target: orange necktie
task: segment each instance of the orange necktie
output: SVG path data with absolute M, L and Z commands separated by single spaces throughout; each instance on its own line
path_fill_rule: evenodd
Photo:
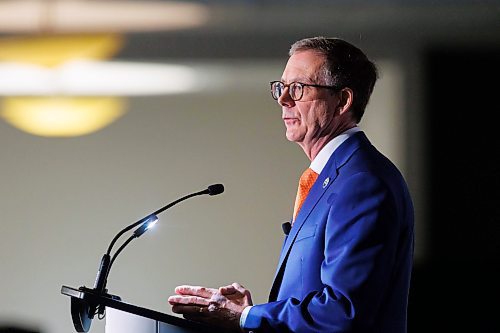
M 310 190 L 319 175 L 310 168 L 305 170 L 300 178 L 298 188 L 294 209 L 293 219 L 292 224 L 295 219 L 302 205 Z

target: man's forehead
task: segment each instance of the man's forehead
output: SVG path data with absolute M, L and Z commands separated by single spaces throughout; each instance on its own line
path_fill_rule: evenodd
M 317 79 L 319 75 L 319 70 L 321 69 L 324 62 L 324 57 L 316 52 L 308 50 L 309 51 L 300 51 L 295 53 L 289 58 L 285 68 L 282 76 L 282 80 L 290 81 L 297 81 L 306 80 L 313 81 Z

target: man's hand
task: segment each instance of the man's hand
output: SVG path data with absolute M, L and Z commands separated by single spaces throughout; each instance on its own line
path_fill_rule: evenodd
M 233 284 L 221 287 L 218 289 L 185 285 L 176 287 L 175 290 L 176 295 L 168 297 L 168 301 L 172 306 L 172 311 L 175 313 L 183 314 L 184 318 L 207 323 L 213 325 L 223 327 L 227 329 L 241 331 L 239 323 L 242 312 L 248 306 L 252 305 L 251 293 L 238 283 Z

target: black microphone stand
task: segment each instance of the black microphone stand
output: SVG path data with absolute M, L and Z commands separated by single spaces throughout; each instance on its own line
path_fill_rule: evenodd
M 71 313 L 74 326 L 77 332 L 88 332 L 92 320 L 97 313 L 100 319 L 103 319 L 107 302 L 95 301 L 101 299 L 116 301 L 122 300 L 119 296 L 108 294 L 106 288 L 107 280 L 111 268 L 119 253 L 134 239 L 139 237 L 155 224 L 158 219 L 157 215 L 171 207 L 189 198 L 200 195 L 208 194 L 211 196 L 221 194 L 224 190 L 224 186 L 220 184 L 209 185 L 207 189 L 187 195 L 170 203 L 121 230 L 112 240 L 106 252 L 102 257 L 95 281 L 93 290 L 82 285 L 78 290 L 69 287 L 63 286 L 61 292 L 71 296 Z M 111 258 L 111 252 L 116 242 L 123 234 L 138 226 L 139 226 L 133 233 L 118 249 Z M 87 299 L 85 300 L 85 294 Z

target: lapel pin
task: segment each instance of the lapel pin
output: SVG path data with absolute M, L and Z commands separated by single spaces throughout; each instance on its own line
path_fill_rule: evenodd
M 323 188 L 325 188 L 328 184 L 330 180 L 330 178 L 328 177 L 324 180 L 323 184 Z

